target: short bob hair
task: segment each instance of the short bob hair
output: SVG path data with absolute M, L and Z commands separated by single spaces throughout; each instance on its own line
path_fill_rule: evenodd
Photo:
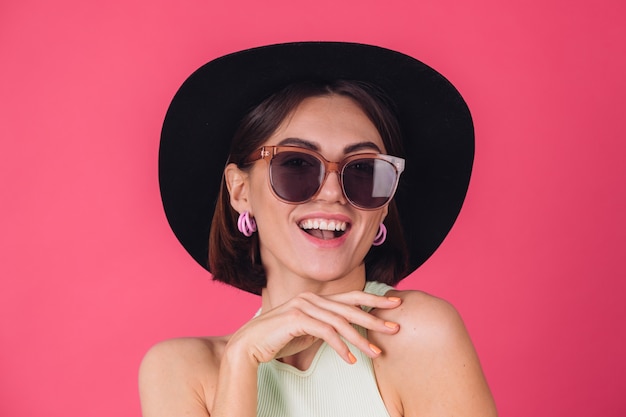
M 390 101 L 383 92 L 371 85 L 355 81 L 338 80 L 330 82 L 318 82 L 310 81 L 293 84 L 274 94 L 250 111 L 242 120 L 234 136 L 231 146 L 228 163 L 235 163 L 242 171 L 250 168 L 244 162 L 252 153 L 259 149 L 289 115 L 307 98 L 334 95 L 349 97 L 360 107 L 376 127 L 389 154 L 402 157 L 403 152 L 399 126 Z M 258 295 L 266 285 L 266 275 L 260 258 L 258 233 L 249 238 L 238 231 L 237 224 L 238 213 L 231 206 L 225 179 L 223 177 L 212 222 L 209 240 L 209 267 L 214 279 Z M 395 285 L 406 275 L 408 266 L 408 256 L 396 203 L 391 200 L 385 222 L 388 232 L 386 242 L 380 246 L 372 246 L 365 258 L 366 280 Z

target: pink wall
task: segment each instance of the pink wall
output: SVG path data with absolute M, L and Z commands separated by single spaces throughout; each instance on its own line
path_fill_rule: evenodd
M 170 99 L 182 81 L 201 64 L 224 53 L 268 43 L 297 40 L 344 40 L 377 44 L 413 55 L 444 73 L 464 94 L 474 115 L 477 138 L 476 166 L 466 206 L 449 238 L 430 261 L 401 284 L 406 288 L 420 288 L 451 300 L 463 314 L 478 349 L 502 416 L 623 416 L 626 412 L 624 375 L 626 371 L 625 243 L 626 181 L 624 112 L 626 92 L 626 8 L 621 0 L 433 1 L 318 0 L 315 4 L 280 0 L 210 1 L 113 0 L 108 2 L 4 0 L 0 6 L 0 416 L 140 416 L 135 374 L 142 355 L 153 342 L 174 336 L 216 334 L 231 331 L 248 318 L 257 307 L 258 299 L 214 283 L 184 252 L 169 230 L 160 205 L 156 172 L 160 126 Z

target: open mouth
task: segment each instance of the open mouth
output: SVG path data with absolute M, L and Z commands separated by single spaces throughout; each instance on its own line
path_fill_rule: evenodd
M 346 222 L 334 220 L 320 219 L 307 219 L 300 222 L 299 227 L 307 233 L 317 238 L 325 240 L 336 238 L 342 236 L 345 232 L 348 226 Z

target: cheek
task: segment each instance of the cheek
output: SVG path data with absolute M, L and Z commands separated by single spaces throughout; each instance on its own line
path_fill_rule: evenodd
M 267 173 L 263 170 L 259 169 L 255 169 L 250 172 L 249 181 L 249 198 L 252 209 L 256 206 L 262 204 L 267 204 L 264 202 L 268 197 L 273 197 L 270 191 L 267 180 Z
M 380 211 L 382 212 L 378 213 L 378 215 L 373 217 L 371 225 L 372 236 L 372 240 L 373 242 L 374 238 L 378 233 L 380 228 L 381 223 L 384 223 L 384 219 L 386 218 L 387 213 L 387 209 L 385 206 L 385 208 Z
M 385 212 L 381 210 L 380 212 L 372 213 L 368 213 L 368 216 L 363 218 L 362 221 L 363 228 L 361 232 L 361 236 L 358 244 L 368 248 L 368 251 L 371 243 L 378 232 L 381 222 L 383 222 L 385 216 Z
M 388 209 L 389 208 L 386 206 L 378 210 L 371 212 L 372 217 L 371 218 L 371 223 L 375 225 L 378 229 L 378 225 L 383 222 L 387 215 Z

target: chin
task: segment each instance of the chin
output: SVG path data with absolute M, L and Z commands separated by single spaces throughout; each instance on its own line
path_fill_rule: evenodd
M 338 281 L 345 279 L 352 278 L 352 279 L 356 276 L 365 276 L 365 272 L 364 268 L 355 268 L 350 269 L 346 268 L 336 269 L 322 269 L 316 268 L 310 269 L 305 271 L 305 276 L 314 281 L 322 283 L 326 283 Z

